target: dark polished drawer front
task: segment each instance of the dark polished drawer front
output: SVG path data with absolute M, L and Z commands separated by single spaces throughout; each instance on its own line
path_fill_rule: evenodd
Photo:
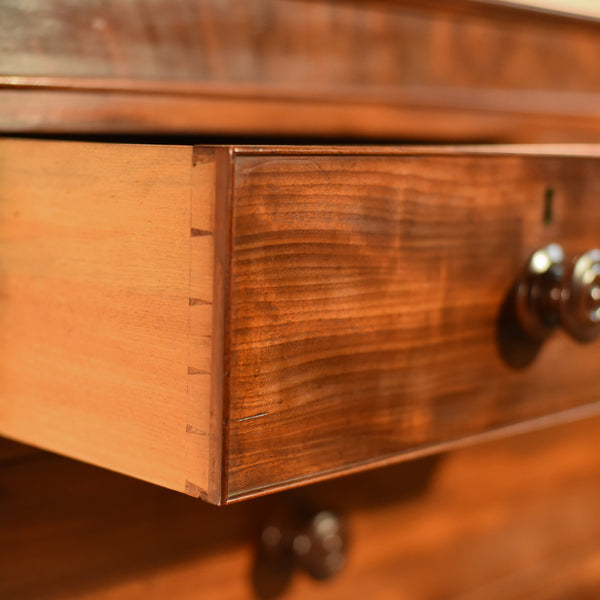
M 503 300 L 534 250 L 552 242 L 560 243 L 569 255 L 600 245 L 600 160 L 591 156 L 567 156 L 568 146 L 555 156 L 543 149 L 407 151 L 260 150 L 242 149 L 234 154 L 232 176 L 233 217 L 228 332 L 230 347 L 225 366 L 229 394 L 225 453 L 226 499 L 233 499 L 388 460 L 547 415 L 560 419 L 595 411 L 600 392 L 597 370 L 600 344 L 579 345 L 560 332 L 551 336 L 526 368 L 514 369 L 502 358 L 498 345 L 498 317 Z

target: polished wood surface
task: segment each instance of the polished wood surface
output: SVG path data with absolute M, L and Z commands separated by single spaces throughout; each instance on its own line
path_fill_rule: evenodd
M 518 371 L 503 362 L 496 340 L 496 323 L 503 299 L 533 250 L 555 240 L 573 255 L 596 244 L 600 221 L 593 210 L 600 186 L 598 146 L 450 147 L 189 147 L 16 140 L 0 141 L 1 190 L 0 247 L 3 259 L 0 432 L 7 436 L 219 503 L 223 503 L 476 441 L 473 436 L 501 435 L 587 416 L 598 411 L 597 346 L 581 347 L 557 334 L 527 369 Z M 547 189 L 554 192 L 554 221 L 546 223 Z
M 196 135 L 214 141 L 214 136 L 268 137 L 272 142 L 278 140 L 347 140 L 392 141 L 415 140 L 439 142 L 596 142 L 600 141 L 600 117 L 597 112 L 600 102 L 595 94 L 528 94 L 528 104 L 516 108 L 512 98 L 493 91 L 478 93 L 468 90 L 404 90 L 399 94 L 382 101 L 377 93 L 371 98 L 358 97 L 352 90 L 342 90 L 329 96 L 294 93 L 283 99 L 281 92 L 247 93 L 240 90 L 233 94 L 202 90 L 197 94 L 169 93 L 170 83 L 159 86 L 167 91 L 147 95 L 130 92 L 65 91 L 60 89 L 29 89 L 22 91 L 9 86 L 0 92 L 0 126 L 4 132 L 49 135 L 80 134 L 128 134 L 152 136 L 158 134 Z M 445 108 L 439 106 L 440 97 L 452 104 Z
M 597 375 L 599 345 L 580 346 L 562 334 L 552 338 L 526 370 L 514 370 L 503 361 L 497 343 L 497 323 L 503 299 L 535 249 L 559 241 L 570 255 L 598 245 L 600 217 L 596 209 L 600 186 L 598 157 L 539 156 L 482 149 L 427 150 L 395 149 L 241 148 L 234 157 L 233 228 L 229 331 L 230 341 L 226 460 L 226 497 L 231 500 L 402 457 L 402 452 L 429 451 L 438 443 L 453 443 L 470 436 L 590 403 L 589 411 L 597 411 L 600 385 Z M 555 197 L 551 224 L 545 218 L 545 198 L 550 187 Z
M 75 0 L 36 0 L 25 5 L 17 0 L 8 0 L 0 6 L 0 125 L 1 131 L 51 133 L 170 133 L 203 135 L 290 136 L 356 139 L 486 141 L 600 141 L 599 22 L 541 12 L 517 10 L 502 2 L 453 1 L 405 2 L 386 0 L 377 2 L 326 0 L 260 0 L 249 4 L 241 0 L 197 0 L 173 5 L 169 0 L 82 2 Z
M 592 420 L 455 452 L 446 456 L 391 467 L 227 507 L 213 507 L 161 488 L 66 459 L 46 454 L 0 463 L 0 598 L 8 600 L 132 600 L 260 598 L 251 579 L 258 536 L 274 512 L 308 502 L 318 508 L 332 508 L 343 514 L 350 532 L 347 568 L 330 581 L 319 583 L 304 575 L 296 575 L 280 599 L 327 598 L 433 600 L 465 597 L 471 600 L 594 600 L 600 585 L 600 521 L 597 510 L 600 493 L 600 455 L 596 450 L 599 419 Z
M 191 147 L 110 145 L 26 140 L 0 140 L 0 398 L 0 433 L 194 495 L 205 495 L 209 490 L 209 435 L 212 316 L 212 228 L 214 196 L 214 168 L 200 160 L 193 168 Z
M 0 438 L 0 600 L 150 600 L 212 598 L 325 598 L 417 600 L 597 600 L 600 585 L 598 417 L 517 437 L 516 432 L 593 414 L 598 405 L 561 410 L 598 392 L 586 379 L 596 369 L 596 345 L 583 350 L 556 335 L 535 359 L 531 372 L 504 370 L 490 342 L 492 305 L 531 249 L 529 231 L 544 243 L 559 232 L 575 253 L 597 233 L 598 148 L 530 148 L 518 154 L 553 154 L 555 158 L 519 160 L 513 148 L 485 150 L 510 169 L 490 169 L 464 149 L 462 169 L 406 172 L 401 192 L 389 192 L 400 171 L 382 168 L 375 183 L 354 150 L 327 146 L 308 158 L 305 148 L 256 149 L 91 147 L 65 152 L 61 144 L 0 142 L 0 431 L 218 503 L 335 475 L 325 466 L 344 459 L 326 448 L 326 414 L 339 390 L 332 443 L 348 455 L 379 453 L 392 441 L 392 460 L 414 460 L 222 507 Z M 0 1 L 0 133 L 151 143 L 278 142 L 304 143 L 507 142 L 600 142 L 600 22 L 595 0 L 39 0 Z M 280 574 L 255 568 L 260 529 L 278 513 L 307 505 L 338 510 L 350 528 L 347 569 L 326 584 L 298 574 L 276 595 Z M 371 367 L 380 399 L 355 411 L 357 396 L 374 397 L 361 383 L 347 392 L 327 353 L 353 369 L 354 380 Z M 364 330 L 367 323 L 385 321 L 382 310 L 389 301 L 390 313 L 406 317 L 402 382 L 387 351 L 398 347 L 398 328 Z M 364 152 L 407 163 L 436 162 L 449 151 L 395 148 Z M 352 251 L 361 249 L 356 271 L 375 291 L 371 299 L 356 293 L 350 278 L 336 291 Z M 277 343 L 281 330 L 310 329 L 303 307 L 312 310 L 326 346 L 307 335 Z M 491 282 L 459 265 L 482 265 L 495 240 L 500 263 L 492 262 Z M 247 218 L 274 222 L 273 231 L 255 236 L 242 217 L 254 201 L 260 210 Z M 391 422 L 393 386 L 417 393 L 402 399 L 398 431 Z M 483 218 L 487 251 L 480 256 L 460 249 L 483 236 L 474 231 Z M 543 198 L 554 189 L 554 226 L 542 228 Z M 252 277 L 288 264 L 270 290 Z M 367 250 L 392 248 L 404 251 L 385 265 Z M 444 248 L 418 228 L 413 216 L 424 216 L 432 234 L 440 233 Z M 269 414 L 261 413 L 257 384 L 271 378 L 265 394 Z M 312 292 L 303 284 L 317 262 L 322 276 Z M 388 275 L 406 275 L 399 286 L 377 294 Z M 396 267 L 419 246 L 424 254 L 405 271 Z M 268 338 L 257 337 L 250 315 L 260 315 Z M 384 202 L 404 193 L 401 216 Z M 447 442 L 417 445 L 437 431 Z M 343 472 L 373 467 L 378 461 L 343 467 Z M 531 412 L 563 411 L 532 421 Z M 396 452 L 405 441 L 403 431 L 416 449 Z M 523 419 L 516 426 L 497 429 L 506 419 Z M 250 275 L 248 294 L 235 284 Z M 305 453 L 291 454 L 302 435 Z M 312 218 L 321 229 L 300 231 Z M 485 433 L 461 438 L 469 426 Z M 441 447 L 456 449 L 447 455 L 429 454 Z M 302 479 L 289 478 L 296 460 Z M 453 233 L 451 214 L 463 219 Z M 343 258 L 337 271 L 326 260 Z M 297 168 L 285 176 L 282 161 Z M 269 439 L 285 450 L 276 456 Z M 489 443 L 491 434 L 512 436 Z M 259 356 L 258 373 L 247 369 Z M 483 208 L 490 196 L 493 216 Z

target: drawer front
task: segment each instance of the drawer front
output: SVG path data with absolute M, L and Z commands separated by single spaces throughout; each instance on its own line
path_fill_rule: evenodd
M 229 414 L 226 437 L 227 498 L 235 498 L 381 462 L 547 415 L 566 416 L 576 406 L 586 413 L 600 397 L 597 369 L 600 344 L 579 345 L 560 332 L 552 335 L 526 369 L 514 369 L 503 360 L 498 347 L 498 317 L 504 298 L 534 249 L 558 241 L 569 255 L 579 253 L 600 244 L 600 161 L 595 157 L 539 156 L 488 151 L 393 152 L 310 150 L 241 151 L 234 160 L 228 373 Z

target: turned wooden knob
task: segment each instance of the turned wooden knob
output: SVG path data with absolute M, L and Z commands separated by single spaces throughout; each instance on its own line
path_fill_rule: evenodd
M 561 295 L 561 320 L 564 326 L 574 338 L 581 342 L 589 342 L 596 338 L 600 332 L 600 250 L 594 249 L 581 255 L 573 262 L 569 277 L 568 286 L 563 289 Z
M 307 521 L 302 529 L 297 531 L 291 540 L 291 546 L 297 565 L 316 579 L 323 580 L 327 579 L 338 573 L 345 564 L 346 550 L 346 534 L 344 525 L 340 517 L 331 511 L 320 511 Z
M 275 515 L 263 529 L 261 533 L 254 572 L 254 583 L 261 598 L 274 598 L 279 596 L 288 585 L 294 569 L 301 569 L 317 580 L 325 580 L 337 574 L 346 564 L 347 532 L 343 519 L 333 511 L 327 510 L 314 511 L 309 509 L 302 509 L 291 513 Z
M 515 300 L 517 317 L 522 328 L 532 338 L 541 341 L 548 337 L 556 327 L 561 326 L 576 340 L 583 343 L 589 342 L 596 338 L 600 332 L 600 249 L 589 250 L 572 260 L 566 260 L 563 249 L 557 244 L 551 244 L 533 253 L 516 288 Z

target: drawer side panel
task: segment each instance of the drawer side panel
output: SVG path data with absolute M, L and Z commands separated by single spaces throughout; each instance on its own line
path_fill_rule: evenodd
M 188 388 L 190 368 L 190 318 L 190 272 L 191 257 L 190 224 L 192 148 L 97 144 L 4 139 L 0 143 L 0 434 L 175 489 L 199 494 L 206 485 L 207 436 L 189 446 L 190 429 L 203 426 L 189 417 L 188 392 L 208 402 L 207 385 Z M 210 370 L 202 355 L 203 349 L 196 343 L 193 366 Z M 212 275 L 212 251 L 205 249 L 203 257 Z M 211 324 L 200 320 L 198 327 L 211 328 Z

